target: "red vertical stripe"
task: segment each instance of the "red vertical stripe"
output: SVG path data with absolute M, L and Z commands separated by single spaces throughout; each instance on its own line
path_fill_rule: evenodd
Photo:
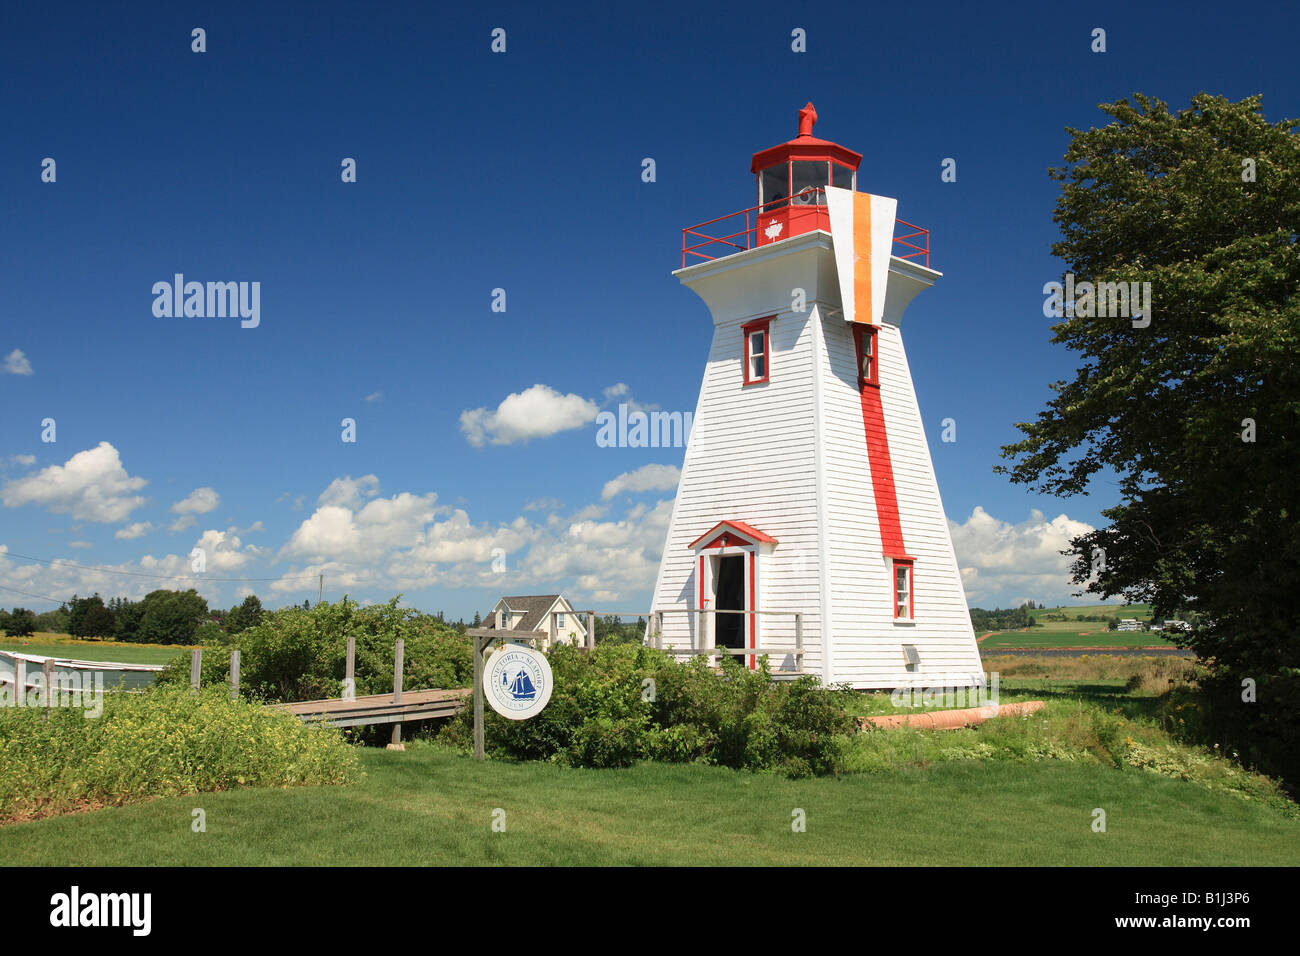
M 901 557 L 907 554 L 903 538 L 894 477 L 884 418 L 880 387 L 865 384 L 859 386 L 869 464 L 883 551 L 886 556 Z M 881 340 L 877 335 L 877 361 Z

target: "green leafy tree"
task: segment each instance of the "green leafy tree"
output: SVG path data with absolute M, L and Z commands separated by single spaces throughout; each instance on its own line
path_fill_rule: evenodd
M 36 616 L 31 610 L 15 607 L 8 616 L 8 620 L 4 627 L 6 634 L 13 637 L 24 637 L 32 635 L 36 630 Z
M 1204 624 L 1184 640 L 1215 666 L 1225 693 L 1244 678 L 1272 681 L 1273 708 L 1257 707 L 1251 720 L 1274 721 L 1266 732 L 1300 750 L 1300 602 L 1300 481 L 1300 294 L 1300 144 L 1296 120 L 1266 121 L 1258 95 L 1236 102 L 1200 93 L 1184 111 L 1143 96 L 1100 106 L 1113 122 L 1073 134 L 1062 167 L 1051 171 L 1062 187 L 1055 214 L 1063 236 L 1052 248 L 1079 282 L 1151 283 L 1151 313 L 1139 320 L 1095 314 L 1081 302 L 1053 327 L 1054 339 L 1081 358 L 1076 378 L 1051 385 L 1055 394 L 1034 421 L 1018 425 L 1025 437 L 1002 450 L 1010 480 L 1062 497 L 1083 493 L 1098 479 L 1117 484 L 1119 502 L 1102 512 L 1109 524 L 1072 540 L 1074 580 L 1091 592 L 1151 604 L 1157 618 L 1187 606 Z
M 1121 502 L 1103 513 L 1111 524 L 1073 540 L 1075 580 L 1096 593 L 1150 603 L 1158 616 L 1184 604 L 1215 622 L 1193 640 L 1198 650 L 1223 662 L 1269 668 L 1297 662 L 1300 648 L 1300 606 L 1291 599 L 1300 584 L 1300 483 L 1292 480 L 1300 460 L 1300 253 L 1300 142 L 1291 119 L 1269 125 L 1255 96 L 1237 103 L 1203 94 L 1177 114 L 1146 96 L 1101 106 L 1116 121 L 1097 129 L 1074 131 L 1065 166 L 1051 173 L 1063 185 L 1055 216 L 1064 236 L 1052 248 L 1079 280 L 1151 283 L 1153 304 L 1149 327 L 1135 327 L 1130 318 L 1067 316 L 1054 327 L 1055 339 L 1083 359 L 1074 381 L 1054 383 L 1055 396 L 1035 421 L 1018 425 L 1026 438 L 1002 449 L 1010 479 L 1058 496 L 1084 493 L 1095 477 L 1116 475 Z M 1278 641 L 1275 628 L 1291 632 Z
M 146 595 L 142 602 L 144 609 L 138 630 L 139 640 L 146 643 L 171 644 L 191 644 L 198 625 L 208 617 L 207 601 L 191 589 L 183 592 L 166 590 L 156 590 Z
M 225 623 L 226 632 L 231 635 L 236 635 L 260 623 L 265 613 L 259 598 L 255 595 L 248 595 L 242 603 L 232 608 L 226 616 Z
M 126 599 L 116 599 L 112 604 L 116 621 L 115 636 L 117 640 L 127 642 L 136 642 L 142 640 L 140 636 L 140 627 L 145 611 L 144 601 L 137 602 Z
M 80 598 L 74 596 L 69 607 L 68 633 L 77 637 L 112 637 L 115 632 L 115 615 L 104 603 L 100 595 L 96 594 L 90 597 Z

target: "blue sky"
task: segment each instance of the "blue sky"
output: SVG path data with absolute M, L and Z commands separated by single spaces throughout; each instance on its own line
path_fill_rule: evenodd
M 271 607 L 316 596 L 316 574 L 324 571 L 326 594 L 381 601 L 400 589 L 414 607 L 469 617 L 502 594 L 563 590 L 585 607 L 646 608 L 682 450 L 597 447 L 591 414 L 620 403 L 692 411 L 713 327 L 704 304 L 675 280 L 682 227 L 753 205 L 750 154 L 794 136 L 797 109 L 812 99 L 821 117 L 815 133 L 864 153 L 858 188 L 899 199 L 899 216 L 929 228 L 940 282 L 909 310 L 903 330 L 939 482 L 973 603 L 1068 599 L 1058 547 L 1115 501 L 1111 484 L 1065 502 L 1034 495 L 993 474 L 999 448 L 1047 399 L 1049 381 L 1072 376 L 1072 357 L 1050 343 L 1041 287 L 1063 271 L 1050 255 L 1056 187 L 1045 175 L 1069 142 L 1064 128 L 1102 124 L 1096 104 L 1141 91 L 1182 107 L 1201 90 L 1237 99 L 1261 91 L 1269 119 L 1300 115 L 1296 5 L 1022 5 L 1003 7 L 744 3 L 724 6 L 496 5 L 394 9 L 352 4 L 136 4 L 124 9 L 57 3 L 8 8 L 0 25 L 0 204 L 0 588 L 0 604 L 46 609 L 76 591 L 139 596 L 156 586 L 193 586 L 224 607 L 253 590 Z M 260 281 L 260 326 L 243 330 L 238 319 L 155 318 L 152 285 L 178 272 L 195 281 Z M 189 576 L 195 546 L 208 554 L 205 574 Z M 958 441 L 939 442 L 943 418 L 956 418 Z M 340 182 L 343 157 L 357 160 L 357 183 Z M 1093 28 L 1106 29 L 1107 52 L 1090 52 Z M 791 52 L 792 29 L 807 31 L 807 53 Z M 206 53 L 191 52 L 192 28 L 206 29 Z M 356 420 L 357 442 L 340 441 L 342 419 Z M 941 162 L 956 159 L 957 182 L 941 182 Z M 43 158 L 56 160 L 56 182 L 41 182 Z M 506 53 L 489 50 L 496 27 L 506 30 Z M 656 160 L 656 182 L 641 182 L 644 157 Z M 56 442 L 42 442 L 42 420 L 55 419 Z M 495 288 L 506 290 L 506 312 L 491 311 Z

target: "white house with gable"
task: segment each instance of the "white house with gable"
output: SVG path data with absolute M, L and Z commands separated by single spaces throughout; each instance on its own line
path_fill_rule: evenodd
M 519 636 L 530 640 L 539 638 L 544 651 L 558 641 L 565 641 L 582 646 L 587 642 L 587 624 L 562 594 L 502 597 L 483 618 L 481 627 L 520 632 Z M 553 619 L 555 623 L 554 634 L 551 629 Z

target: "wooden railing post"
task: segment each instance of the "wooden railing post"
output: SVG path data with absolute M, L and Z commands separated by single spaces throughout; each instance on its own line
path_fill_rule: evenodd
M 558 616 L 559 612 L 552 610 L 550 613 L 550 643 L 557 643 L 560 639 L 558 624 Z
M 47 657 L 43 663 L 42 668 L 42 678 L 44 686 L 43 691 L 44 696 L 45 712 L 44 718 L 48 721 L 49 717 L 49 710 L 51 705 L 54 676 L 53 665 L 53 659 Z
M 656 613 L 656 622 L 655 639 L 654 646 L 661 651 L 663 647 L 663 634 L 664 612 L 661 610 Z
M 594 611 L 587 611 L 587 627 L 586 646 L 590 649 L 594 649 L 596 645 L 596 619 Z
M 804 670 L 803 663 L 803 631 L 802 612 L 795 612 L 795 645 L 796 671 L 801 674 Z
M 355 637 L 350 635 L 347 639 L 346 648 L 345 676 L 343 694 L 344 700 L 355 700 L 356 696 L 355 679 Z
M 231 698 L 233 700 L 239 697 L 240 676 L 241 652 L 239 649 L 233 649 L 231 653 L 229 678 Z
M 192 652 L 191 660 L 190 681 L 191 689 L 196 691 L 200 688 L 201 676 L 202 648 L 195 648 Z
M 404 660 L 404 639 L 396 639 L 395 650 L 394 679 L 393 688 L 393 704 L 400 704 L 402 699 L 402 687 Z M 390 749 L 404 749 L 401 740 L 401 723 L 398 719 L 393 725 Z

